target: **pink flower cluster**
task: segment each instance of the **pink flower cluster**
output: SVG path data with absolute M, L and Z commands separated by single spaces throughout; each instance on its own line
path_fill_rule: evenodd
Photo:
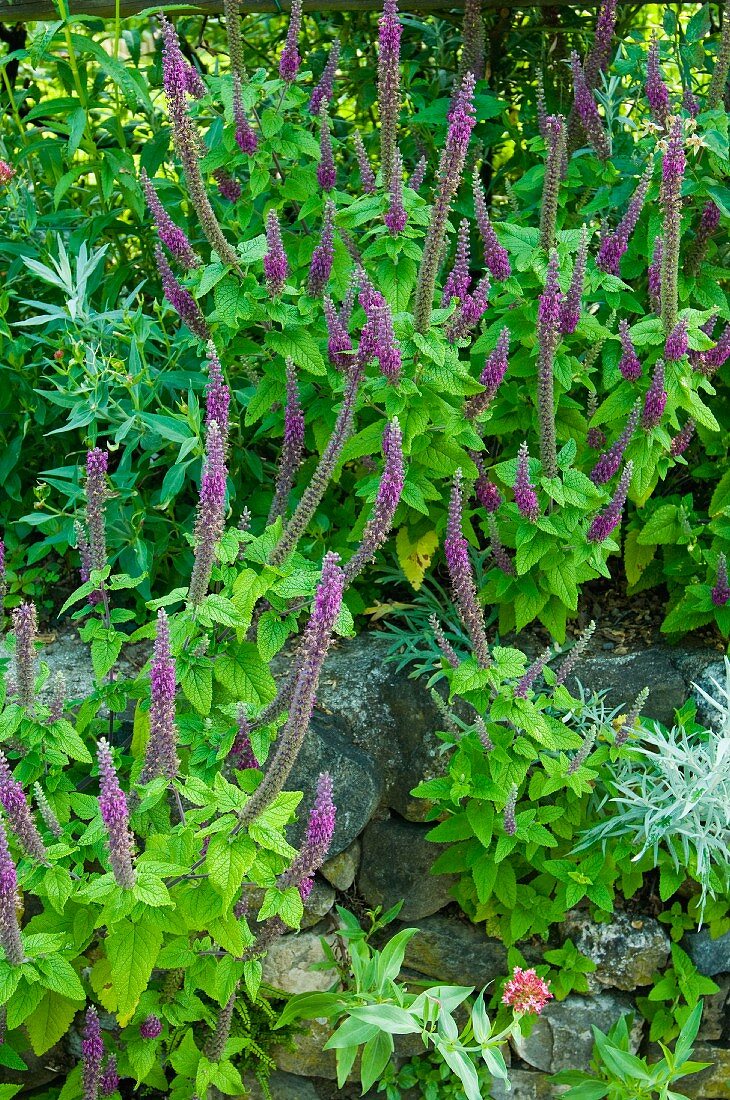
M 525 970 L 515 966 L 512 978 L 505 983 L 502 999 L 502 1003 L 513 1007 L 516 1012 L 522 1014 L 540 1014 L 549 1001 L 554 996 L 550 991 L 548 983 L 538 976 L 534 968 Z

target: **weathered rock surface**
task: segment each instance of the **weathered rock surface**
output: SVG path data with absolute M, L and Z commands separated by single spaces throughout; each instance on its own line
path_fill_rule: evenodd
M 323 962 L 325 958 L 320 941 L 320 935 L 314 931 L 306 931 L 296 934 L 289 934 L 282 936 L 272 944 L 264 960 L 263 969 L 263 980 L 275 989 L 289 994 L 328 990 L 336 979 L 335 971 L 328 970 L 311 970 L 312 965 Z
M 443 847 L 425 840 L 429 826 L 407 821 L 395 816 L 372 821 L 362 835 L 362 857 L 357 889 L 371 906 L 381 905 L 386 909 L 405 898 L 399 917 L 405 921 L 418 921 L 440 910 L 452 900 L 449 892 L 456 876 L 430 874 L 430 868 Z
M 409 941 L 404 961 L 405 966 L 412 970 L 446 984 L 474 985 L 480 990 L 490 982 L 506 973 L 507 959 L 507 950 L 501 942 L 493 938 L 486 937 L 482 930 L 458 918 L 440 914 L 436 914 L 419 921 L 419 933 Z
M 712 1062 L 712 1066 L 698 1074 L 682 1078 L 679 1084 L 680 1090 L 693 1100 L 730 1100 L 730 1050 L 718 1046 L 698 1044 L 693 1051 L 692 1060 L 699 1062 Z
M 543 1071 L 553 1073 L 563 1069 L 589 1069 L 593 1045 L 592 1024 L 606 1032 L 623 1014 L 635 1011 L 631 999 L 624 995 L 604 992 L 593 997 L 572 995 L 561 1002 L 551 1001 L 537 1019 L 529 1036 L 513 1042 L 514 1051 L 529 1065 Z M 632 1031 L 633 1049 L 638 1050 L 643 1022 L 639 1021 Z
M 272 1100 L 320 1100 L 321 1096 L 311 1081 L 293 1074 L 277 1071 L 272 1074 L 268 1080 L 268 1084 Z M 249 1089 L 247 1096 L 251 1100 L 265 1100 L 266 1095 L 256 1079 L 247 1079 L 246 1083 Z
M 705 996 L 703 1000 L 704 1005 L 702 1019 L 698 1035 L 699 1040 L 719 1041 L 727 1031 L 730 1040 L 730 974 L 725 975 L 718 975 L 715 980 L 719 988 L 718 993 Z
M 624 655 L 592 655 L 583 659 L 576 670 L 578 678 L 586 689 L 598 691 L 607 690 L 606 705 L 615 706 L 631 703 L 645 686 L 650 688 L 650 696 L 643 710 L 646 716 L 671 725 L 674 717 L 674 710 L 682 705 L 687 696 L 688 684 L 678 665 L 671 649 L 661 646 L 652 646 L 641 651 Z M 576 687 L 574 678 L 570 677 L 567 685 L 569 689 Z
M 310 928 L 317 924 L 333 907 L 335 903 L 335 891 L 328 883 L 317 876 L 314 881 L 312 890 L 304 906 L 304 914 L 301 924 L 302 929 Z
M 337 810 L 335 831 L 330 849 L 331 857 L 349 847 L 366 826 L 381 801 L 383 786 L 375 758 L 348 740 L 342 725 L 333 717 L 315 712 L 311 727 L 287 783 L 287 790 L 302 790 L 304 795 L 302 807 L 311 806 L 314 800 L 318 775 L 324 770 L 330 771 L 333 782 L 333 797 Z M 289 840 L 298 848 L 306 826 L 307 814 L 300 813 L 298 822 L 289 831 Z
M 561 926 L 561 933 L 566 938 L 570 938 L 578 949 L 596 963 L 596 969 L 589 977 L 600 986 L 628 991 L 650 984 L 654 973 L 666 964 L 670 951 L 670 939 L 663 927 L 651 917 L 634 918 L 616 912 L 609 923 L 595 923 L 585 914 L 578 912 L 569 916 Z
M 292 1051 L 283 1045 L 272 1048 L 271 1055 L 280 1071 L 300 1077 L 320 1077 L 332 1080 L 337 1080 L 335 1051 L 322 1049 L 331 1032 L 326 1022 L 315 1019 L 301 1022 L 302 1031 L 297 1033 Z
M 361 854 L 361 844 L 358 838 L 348 848 L 327 860 L 321 869 L 322 876 L 337 890 L 344 891 L 350 888 L 354 882 L 360 864 Z
M 490 1092 L 491 1100 L 552 1100 L 556 1095 L 557 1090 L 551 1085 L 548 1074 L 516 1069 L 511 1069 L 510 1074 L 511 1089 L 508 1089 L 504 1083 L 496 1080 L 493 1082 Z
M 730 932 L 716 939 L 712 938 L 708 930 L 703 929 L 696 933 L 687 933 L 682 940 L 682 946 L 690 956 L 694 964 L 701 973 L 711 977 L 721 973 L 730 973 Z

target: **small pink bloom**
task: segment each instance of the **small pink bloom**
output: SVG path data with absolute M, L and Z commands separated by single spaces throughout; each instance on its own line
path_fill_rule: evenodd
M 502 1003 L 513 1007 L 516 1012 L 522 1014 L 541 1014 L 542 1010 L 553 996 L 549 989 L 549 984 L 537 975 L 534 969 L 523 970 L 519 967 L 515 967 L 512 978 L 506 982 L 503 993 Z

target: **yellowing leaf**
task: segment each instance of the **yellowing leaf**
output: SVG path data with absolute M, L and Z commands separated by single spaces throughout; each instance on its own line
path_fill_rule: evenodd
M 634 585 L 639 581 L 644 570 L 654 557 L 656 552 L 656 545 L 640 545 L 637 540 L 639 532 L 631 531 L 626 535 L 624 549 L 624 563 L 627 580 L 630 585 Z
M 427 568 L 438 545 L 438 537 L 435 531 L 429 531 L 412 542 L 408 530 L 405 526 L 399 530 L 396 540 L 396 549 L 399 562 L 406 577 L 414 589 L 418 590 L 422 583 Z
M 132 754 L 135 759 L 142 759 L 144 755 L 149 734 L 149 712 L 141 710 L 139 702 L 135 709 L 133 724 L 133 733 L 131 745 L 131 750 Z

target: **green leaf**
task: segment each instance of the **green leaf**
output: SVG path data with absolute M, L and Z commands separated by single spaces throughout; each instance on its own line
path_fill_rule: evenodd
M 46 988 L 68 999 L 83 1002 L 85 998 L 85 992 L 75 971 L 68 960 L 57 954 L 50 958 L 40 959 L 36 963 L 40 976 L 40 982 Z
M 146 988 L 162 943 L 162 932 L 157 925 L 143 918 L 136 925 L 127 919 L 119 920 L 110 931 L 105 941 L 106 954 L 109 961 L 113 992 L 117 1002 L 117 1013 L 123 1027 L 133 1015 L 141 995 Z
M 47 990 L 36 1008 L 24 1022 L 34 1052 L 38 1057 L 44 1054 L 59 1041 L 68 1030 L 76 1014 L 85 1002 L 85 994 L 81 987 L 81 997 L 74 999 L 70 999 L 53 990 Z
M 381 1032 L 367 1041 L 363 1049 L 361 1063 L 361 1080 L 363 1095 L 367 1092 L 375 1082 L 379 1080 L 392 1055 L 394 1048 L 392 1037 L 388 1034 Z
M 218 656 L 213 664 L 213 675 L 231 694 L 239 702 L 249 703 L 259 706 L 271 701 L 276 693 L 276 686 L 268 666 L 262 659 L 258 652 L 255 644 L 246 642 L 240 645 L 238 649 L 233 655 L 225 654 Z
M 216 892 L 222 895 L 227 905 L 239 891 L 245 875 L 250 869 L 256 857 L 256 848 L 247 836 L 238 836 L 232 840 L 223 832 L 211 837 L 207 852 L 205 865 L 209 875 L 209 880 Z
M 311 374 L 321 376 L 327 373 L 320 349 L 313 335 L 305 329 L 297 329 L 281 332 L 271 331 L 266 334 L 265 341 L 266 345 L 286 359 L 291 358 L 296 365 Z
M 45 871 L 43 881 L 43 886 L 54 909 L 59 913 L 63 912 L 64 907 L 73 890 L 69 871 L 59 865 L 55 865 Z
M 188 667 L 181 677 L 181 687 L 186 698 L 201 715 L 206 716 L 210 713 L 212 702 L 212 685 L 213 671 L 208 661 L 201 661 Z
M 95 635 L 91 645 L 91 658 L 95 675 L 99 681 L 107 674 L 117 661 L 125 638 L 122 633 L 111 628 Z

